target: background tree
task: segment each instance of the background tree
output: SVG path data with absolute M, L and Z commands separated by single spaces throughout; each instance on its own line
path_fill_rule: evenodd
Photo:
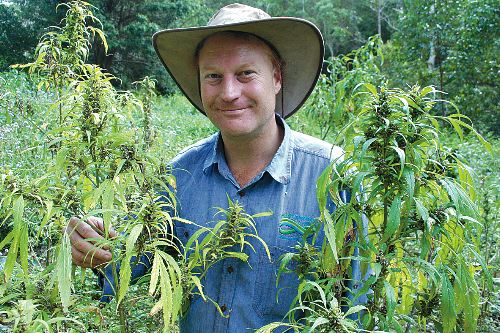
M 464 113 L 472 118 L 477 125 L 498 134 L 498 98 L 496 93 L 498 85 L 498 67 L 497 54 L 499 35 L 499 9 L 495 0 L 474 1 L 374 0 L 357 1 L 351 0 L 241 0 L 240 2 L 261 8 L 273 16 L 293 16 L 308 19 L 315 23 L 322 32 L 325 40 L 327 58 L 348 53 L 366 43 L 371 35 L 380 34 L 385 44 L 385 66 L 383 70 L 391 86 L 403 86 L 416 84 L 437 86 L 437 98 L 451 100 Z M 128 88 L 129 84 L 145 76 L 155 77 L 158 82 L 157 87 L 163 95 L 177 91 L 173 82 L 157 60 L 151 45 L 151 34 L 161 29 L 202 25 L 222 6 L 229 4 L 233 0 L 173 0 L 169 1 L 149 0 L 93 0 L 94 13 L 101 21 L 110 43 L 108 55 L 103 52 L 103 46 L 97 42 L 89 59 L 122 80 L 113 84 Z M 53 8 L 63 0 L 10 0 L 0 2 L 0 70 L 5 70 L 10 64 L 30 62 L 27 56 L 32 53 L 37 42 L 46 31 L 43 27 L 57 24 L 65 11 L 61 10 L 54 14 Z M 451 107 L 441 103 L 436 109 L 441 115 L 452 113 Z
M 58 1 L 56 0 L 41 0 L 37 1 L 19 0 L 13 0 L 8 2 L 0 1 L 0 70 L 6 70 L 10 64 L 29 62 L 40 37 L 45 32 L 45 27 L 52 26 L 58 23 L 62 17 L 61 11 L 55 13 L 54 8 Z
M 160 62 L 156 60 L 155 52 L 152 46 L 151 36 L 157 31 L 175 26 L 185 18 L 190 17 L 192 12 L 198 10 L 200 5 L 199 1 L 182 1 L 178 0 L 168 1 L 157 1 L 143 0 L 137 1 L 127 0 L 123 1 L 109 0 L 97 0 L 92 3 L 97 7 L 96 16 L 102 21 L 104 29 L 110 42 L 110 49 L 107 55 L 102 44 L 98 40 L 94 44 L 93 61 L 101 67 L 122 78 L 127 87 L 130 83 L 145 76 L 155 76 L 158 80 L 158 89 L 163 92 L 173 92 L 173 82 L 169 78 Z
M 388 65 L 386 69 L 389 77 L 396 85 L 401 86 L 414 82 L 435 85 L 441 91 L 448 93 L 448 98 L 457 105 L 460 110 L 482 126 L 499 134 L 498 120 L 499 102 L 497 93 L 498 83 L 498 55 L 499 25 L 498 21 L 499 9 L 497 2 L 492 0 L 478 1 L 413 1 L 404 1 L 397 30 L 389 46 Z M 445 104 L 441 104 L 439 109 L 442 114 L 452 113 Z

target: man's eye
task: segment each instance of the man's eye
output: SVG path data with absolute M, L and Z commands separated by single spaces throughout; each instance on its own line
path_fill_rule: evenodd
M 219 79 L 220 77 L 220 75 L 215 73 L 211 73 L 204 76 L 206 77 L 204 78 L 214 80 L 216 79 Z
M 254 71 L 250 70 L 246 70 L 242 72 L 242 75 L 245 76 L 249 76 L 255 73 Z

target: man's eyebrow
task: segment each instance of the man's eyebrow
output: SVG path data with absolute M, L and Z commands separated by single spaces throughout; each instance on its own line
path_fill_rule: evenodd
M 218 70 L 220 67 L 218 65 L 210 64 L 207 64 L 203 65 L 198 65 L 198 68 L 201 70 Z M 246 62 L 239 65 L 238 65 L 237 69 L 247 68 L 249 67 L 253 68 L 257 68 L 256 63 L 254 62 Z

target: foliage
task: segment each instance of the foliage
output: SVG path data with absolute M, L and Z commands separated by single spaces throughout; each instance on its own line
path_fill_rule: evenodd
M 433 93 L 432 87 L 414 87 L 410 91 L 378 89 L 369 84 L 364 84 L 365 91 L 359 92 L 364 102 L 341 131 L 341 135 L 347 137 L 344 159 L 331 166 L 318 181 L 318 195 L 326 238 L 321 254 L 316 257 L 316 278 L 303 276 L 297 299 L 298 305 L 292 308 L 290 314 L 291 323 L 301 332 L 308 332 L 325 325 L 327 331 L 351 332 L 359 329 L 344 322 L 344 315 L 335 310 L 337 301 L 349 313 L 358 313 L 365 308 L 357 305 L 359 298 L 369 291 L 365 314 L 358 318 L 366 329 L 402 332 L 409 329 L 417 331 L 434 329 L 445 332 L 462 331 L 475 333 L 480 310 L 480 291 L 475 278 L 481 264 L 490 289 L 493 280 L 484 259 L 478 254 L 480 225 L 476 206 L 469 197 L 473 192 L 470 170 L 454 154 L 447 152 L 440 142 L 438 117 L 429 114 L 436 102 L 426 96 Z M 353 260 L 359 260 L 366 275 L 364 284 L 355 287 L 345 283 L 341 277 L 349 276 Z M 338 196 L 339 190 L 350 188 L 352 197 L 358 199 L 345 202 Z M 325 208 L 328 196 L 337 207 L 333 213 Z M 458 114 L 445 119 L 452 123 L 464 117 Z M 350 290 L 354 298 L 345 298 L 341 290 Z M 358 229 L 357 241 L 346 241 L 352 238 L 353 229 Z M 301 318 L 299 310 L 306 310 L 306 316 Z M 352 283 L 359 284 L 356 278 L 351 276 Z M 363 223 L 363 212 L 369 223 Z M 312 282 L 315 288 L 307 288 Z
M 312 124 L 314 128 L 319 130 L 318 136 L 322 139 L 339 137 L 339 132 L 340 128 L 335 125 L 344 123 L 355 109 L 359 107 L 360 99 L 353 98 L 355 90 L 360 82 L 370 83 L 377 86 L 383 82 L 383 77 L 380 73 L 379 69 L 383 61 L 382 51 L 381 53 L 382 42 L 380 38 L 372 36 L 366 44 L 358 49 L 353 51 L 346 55 L 332 58 L 326 61 L 328 74 L 322 74 L 311 96 L 304 107 L 305 114 L 308 118 L 307 123 Z M 342 141 L 337 143 L 343 145 Z
M 391 44 L 389 45 L 390 53 L 387 58 L 390 59 L 385 70 L 391 80 L 399 87 L 414 82 L 418 82 L 423 85 L 434 85 L 442 92 L 446 91 L 449 95 L 448 99 L 457 105 L 462 112 L 472 118 L 479 126 L 498 132 L 498 98 L 497 94 L 498 70 L 497 52 L 498 48 L 498 7 L 496 1 L 453 1 L 405 1 L 400 16 L 401 22 Z M 442 114 L 453 112 L 446 103 L 441 103 L 437 110 Z M 440 99 L 444 99 L 444 94 L 439 92 Z
M 87 21 L 74 20 L 83 36 L 72 40 L 85 48 L 78 58 L 62 56 L 72 44 L 65 41 L 66 27 L 51 30 L 40 45 L 54 45 L 57 62 L 47 65 L 45 56 L 32 63 L 33 81 L 15 71 L 0 75 L 0 165 L 0 255 L 4 283 L 0 284 L 0 321 L 14 331 L 98 331 L 102 332 L 175 330 L 176 315 L 185 311 L 191 294 L 204 294 L 199 280 L 216 261 L 229 256 L 246 259 L 238 250 L 248 245 L 247 240 L 255 237 L 253 216 L 246 215 L 237 202 L 228 202 L 228 209 L 221 208 L 217 226 L 212 230 L 202 228 L 183 249 L 168 231 L 174 221 L 174 197 L 165 188 L 174 189 L 175 183 L 163 166 L 180 148 L 214 131 L 212 125 L 179 94 L 167 99 L 155 96 L 154 80 L 137 81 L 135 93 L 117 91 L 111 84 L 115 79 L 99 67 L 84 63 L 85 54 L 91 55 L 92 23 L 90 12 Z M 321 250 L 304 241 L 283 258 L 281 274 L 297 274 L 302 282 L 287 323 L 272 323 L 259 331 L 268 332 L 280 327 L 298 331 L 357 331 L 354 323 L 362 320 L 373 329 L 388 331 L 475 331 L 485 331 L 494 325 L 498 305 L 498 285 L 492 289 L 492 272 L 498 272 L 498 226 L 497 141 L 492 137 L 494 155 L 480 153 L 480 144 L 467 137 L 475 133 L 464 115 L 440 116 L 439 102 L 433 98 L 440 93 L 431 87 L 402 90 L 385 88 L 380 70 L 382 59 L 379 39 L 371 39 L 370 44 L 340 59 L 332 59 L 330 75 L 324 77 L 304 111 L 290 119 L 291 125 L 311 134 L 320 135 L 345 147 L 344 161 L 337 161 L 319 182 L 319 202 L 334 201 L 339 208 L 333 213 L 323 209 L 322 220 L 327 238 Z M 112 248 L 114 265 L 123 268 L 115 275 L 117 298 L 107 306 L 96 305 L 99 295 L 89 283 L 88 272 L 70 269 L 67 242 L 61 231 L 69 216 L 76 213 L 83 217 L 93 214 L 104 216 L 107 227 L 114 226 L 121 236 L 95 243 Z M 152 274 L 133 286 L 129 274 L 138 255 L 148 250 L 153 264 Z M 359 261 L 368 276 L 365 285 L 351 285 L 348 267 L 353 260 Z M 350 289 L 357 298 L 371 289 L 370 301 L 361 305 L 341 291 Z M 340 201 L 335 192 L 346 187 L 352 188 L 352 202 Z M 464 138 L 464 142 L 443 131 L 445 121 Z M 352 243 L 354 223 L 362 236 Z M 362 210 L 370 222 L 365 230 L 362 226 Z M 473 169 L 466 166 L 466 160 L 474 160 Z M 36 86 L 50 87 L 45 91 L 36 91 Z M 233 233 L 245 235 L 235 240 Z M 471 186 L 479 177 L 479 186 Z
M 498 47 L 498 9 L 494 0 L 480 1 L 422 1 L 377 0 L 361 1 L 297 1 L 258 0 L 241 2 L 264 9 L 274 16 L 293 16 L 310 20 L 318 26 L 325 38 L 326 58 L 347 54 L 366 43 L 371 35 L 378 33 L 384 42 L 385 63 L 381 70 L 389 81 L 391 86 L 405 87 L 417 83 L 423 86 L 432 85 L 437 87 L 435 98 L 446 99 L 457 105 L 461 112 L 473 119 L 481 132 L 492 131 L 498 135 L 498 99 L 497 95 L 498 63 L 496 55 Z M 167 1 L 123 1 L 97 0 L 93 2 L 95 16 L 101 21 L 110 43 L 110 52 L 106 53 L 99 39 L 92 40 L 93 50 L 90 56 L 92 61 L 121 79 L 113 83 L 129 89 L 131 83 L 145 76 L 157 77 L 157 89 L 163 94 L 177 92 L 175 85 L 158 61 L 151 61 L 156 57 L 149 38 L 156 31 L 167 28 L 203 25 L 222 5 L 228 5 L 230 1 L 211 0 Z M 11 63 L 26 63 L 40 36 L 45 33 L 44 27 L 55 25 L 65 13 L 61 6 L 56 14 L 52 10 L 53 5 L 68 1 L 50 0 L 37 1 L 29 0 L 11 0 L 0 4 L 0 50 L 0 70 L 5 68 Z M 448 103 L 440 103 L 434 111 L 444 115 L 454 112 Z
M 54 12 L 54 6 L 56 1 L 51 0 L 27 1 L 14 0 L 12 1 L 2 1 L 0 4 L 0 54 L 0 70 L 5 70 L 10 65 L 14 63 L 24 63 L 28 61 L 36 46 L 39 38 L 43 33 L 44 27 L 55 25 L 60 19 L 61 12 Z
M 463 140 L 465 129 L 477 137 L 484 147 L 492 153 L 492 146 L 475 131 L 467 117 L 459 113 L 448 116 L 433 115 L 439 103 L 433 97 L 437 93 L 433 87 L 413 87 L 409 90 L 377 88 L 370 83 L 361 84 L 362 80 L 369 82 L 380 75 L 377 69 L 364 72 L 360 63 L 340 76 L 333 70 L 328 85 L 321 85 L 313 95 L 317 106 L 325 108 L 307 115 L 335 129 L 334 139 L 343 146 L 345 153 L 342 159 L 334 162 L 318 181 L 318 197 L 325 236 L 322 252 L 318 253 L 306 239 L 296 248 L 297 254 L 289 253 L 282 258 L 281 274 L 297 274 L 301 282 L 296 299 L 289 312 L 290 323 L 273 323 L 263 328 L 262 333 L 282 326 L 299 332 L 323 331 L 347 332 L 361 330 L 356 326 L 349 326 L 344 314 L 336 310 L 338 303 L 345 313 L 355 313 L 354 318 L 367 330 L 406 332 L 436 331 L 445 332 L 476 332 L 483 302 L 491 302 L 493 281 L 490 269 L 498 269 L 498 264 L 490 263 L 491 253 L 480 251 L 481 237 L 491 237 L 491 229 L 497 223 L 480 218 L 472 169 L 466 165 L 458 149 L 450 150 L 443 145 L 443 122 L 448 123 Z M 355 261 L 360 262 L 363 273 L 361 277 L 350 276 L 350 270 Z M 324 117 L 326 109 L 333 110 L 343 107 L 342 117 Z M 338 195 L 342 189 L 349 189 L 353 200 L 347 202 Z M 342 99 L 336 98 L 352 77 L 354 82 Z M 335 202 L 336 210 L 331 212 L 326 209 L 328 200 Z M 373 64 L 371 57 L 365 57 L 368 68 Z M 292 261 L 297 262 L 295 271 L 288 267 Z M 486 207 L 491 207 L 488 194 Z M 359 234 L 353 242 L 354 230 Z M 355 297 L 346 297 L 346 290 Z M 368 302 L 362 299 L 367 292 Z M 482 213 L 489 220 L 490 213 Z
M 95 246 L 109 248 L 113 258 L 108 266 L 113 276 L 112 286 L 116 298 L 113 307 L 118 314 L 119 325 L 104 325 L 99 308 L 91 309 L 99 329 L 113 331 L 113 326 L 124 333 L 132 329 L 127 302 L 132 280 L 131 273 L 141 254 L 150 255 L 153 261 L 149 288 L 152 316 L 162 310 L 162 330 L 166 332 L 174 328 L 179 317 L 187 307 L 194 287 L 203 295 L 200 279 L 213 263 L 227 257 L 246 259 L 240 251 L 250 245 L 245 237 L 256 237 L 253 216 L 246 215 L 240 205 L 230 202 L 226 220 L 222 220 L 213 230 L 203 229 L 207 234 L 193 253 L 202 253 L 202 257 L 189 255 L 179 245 L 172 231 L 174 221 L 179 220 L 175 215 L 175 181 L 166 167 L 167 161 L 157 151 L 158 135 L 153 126 L 153 102 L 156 98 L 155 82 L 149 78 L 135 83 L 138 87 L 136 94 L 118 91 L 110 84 L 115 78 L 97 66 L 86 63 L 94 33 L 98 34 L 106 45 L 103 32 L 87 23 L 95 20 L 88 3 L 76 0 L 67 4 L 68 10 L 60 28 L 46 34 L 36 49 L 36 60 L 26 65 L 15 66 L 41 75 L 37 87 L 57 93 L 45 114 L 57 122 L 46 124 L 40 133 L 41 143 L 31 149 L 43 152 L 43 164 L 33 166 L 42 170 L 19 174 L 17 169 L 3 169 L 0 175 L 0 222 L 6 230 L 0 243 L 0 251 L 7 248 L 7 255 L 2 265 L 1 303 L 4 323 L 8 323 L 14 331 L 38 331 L 42 329 L 61 331 L 81 331 L 82 327 L 90 328 L 93 324 L 77 320 L 79 312 L 88 307 L 74 299 L 75 273 L 71 263 L 71 250 L 68 236 L 63 230 L 70 216 L 77 215 L 83 222 L 91 215 L 102 216 L 104 224 L 103 238 L 91 240 Z M 31 262 L 32 252 L 45 251 L 44 255 Z M 14 105 L 5 115 L 15 114 L 20 109 Z M 117 231 L 118 236 L 110 238 L 111 227 Z M 233 244 L 241 245 L 232 250 Z

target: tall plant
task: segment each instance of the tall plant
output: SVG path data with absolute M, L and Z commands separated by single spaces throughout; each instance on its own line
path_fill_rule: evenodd
M 364 102 L 340 132 L 347 143 L 342 161 L 337 161 L 329 167 L 318 181 L 318 195 L 325 238 L 322 250 L 315 258 L 314 275 L 303 275 L 295 305 L 290 312 L 291 326 L 302 332 L 354 332 L 362 329 L 392 332 L 417 332 L 438 330 L 444 332 L 475 332 L 480 311 L 480 293 L 474 276 L 482 267 L 491 286 L 491 276 L 478 248 L 478 210 L 471 198 L 474 194 L 469 168 L 440 142 L 440 121 L 449 122 L 461 136 L 463 127 L 476 134 L 487 148 L 492 148 L 474 130 L 465 116 L 457 113 L 448 117 L 432 116 L 434 88 L 416 86 L 406 91 L 364 84 L 357 87 L 358 95 Z M 350 275 L 351 266 L 357 261 L 361 263 L 362 279 Z M 338 194 L 348 188 L 353 199 L 346 202 Z M 327 200 L 332 200 L 337 207 L 333 212 L 327 210 Z M 358 304 L 363 294 L 368 296 L 363 305 Z M 357 319 L 359 326 L 353 324 L 352 319 Z M 301 264 L 302 260 L 300 256 L 295 259 Z M 349 297 L 340 291 L 349 291 Z

